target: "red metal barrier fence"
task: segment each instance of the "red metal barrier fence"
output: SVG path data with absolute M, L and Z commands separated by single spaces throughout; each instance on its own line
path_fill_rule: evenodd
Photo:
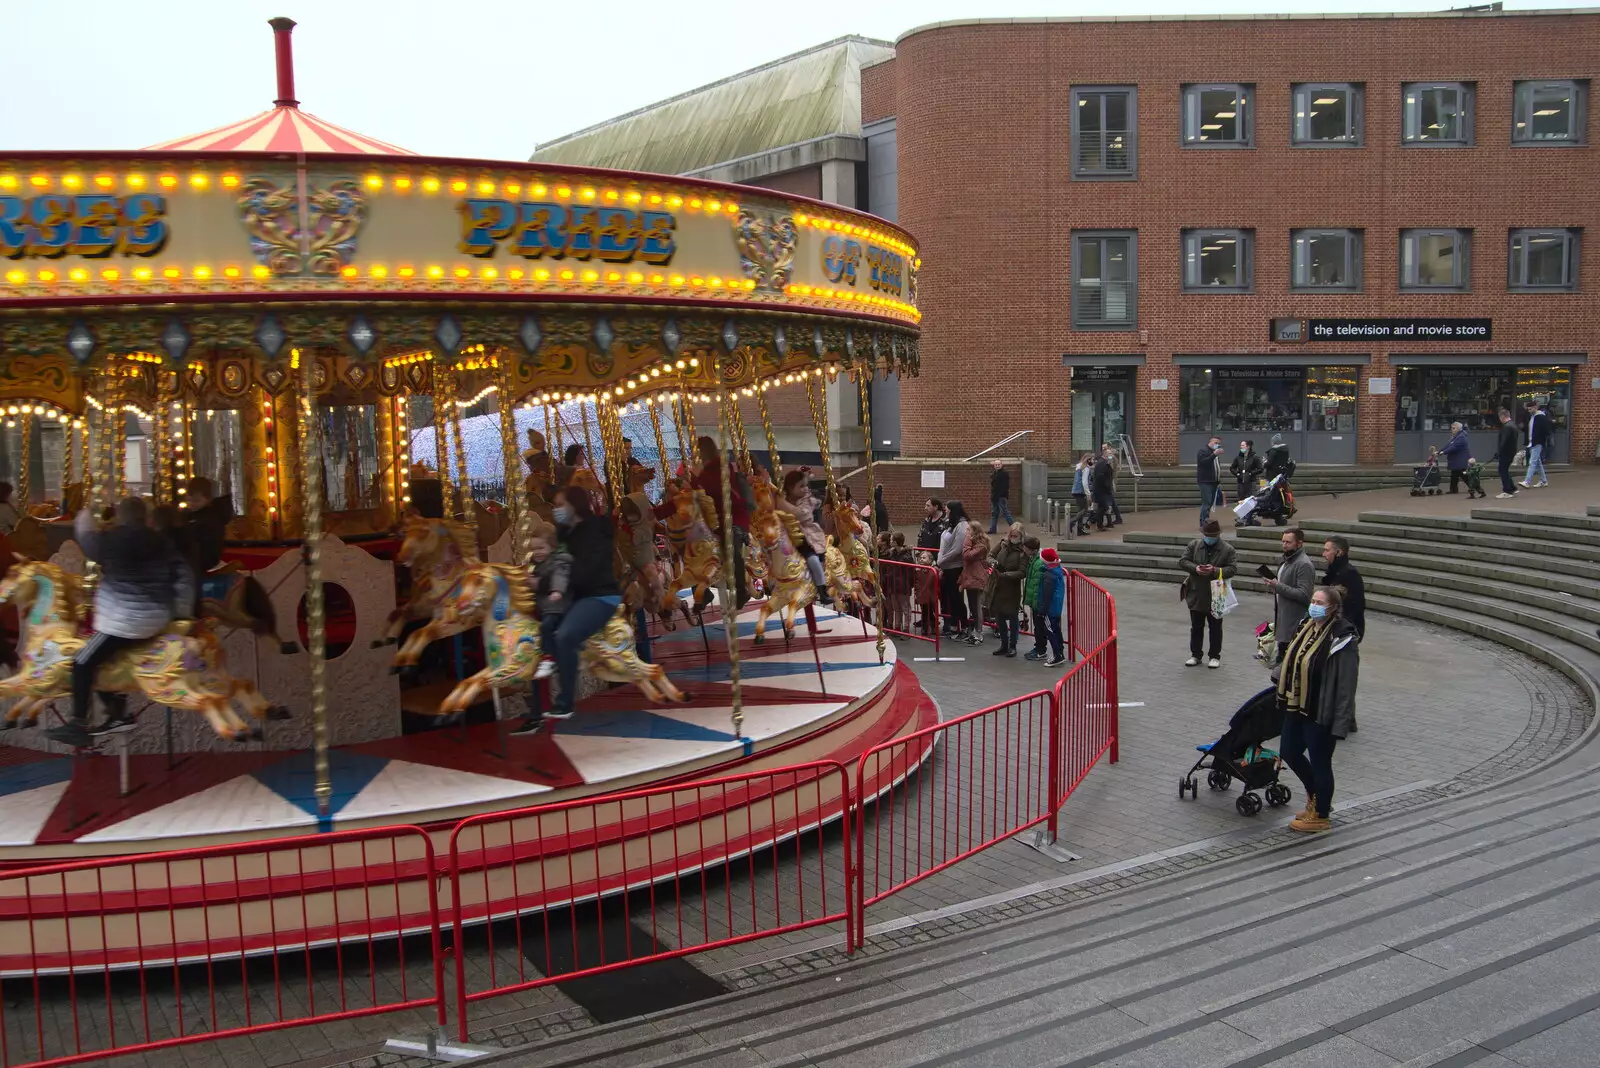
M 0 969 L 6 977 L 0 1008 L 0 1064 L 63 1065 L 193 1043 L 410 1009 L 436 1007 L 440 1025 L 445 1021 L 434 858 L 429 836 L 416 827 L 394 827 L 189 850 L 180 853 L 66 863 L 0 875 Z M 422 935 L 427 946 L 407 957 L 407 933 Z
M 934 659 L 939 657 L 941 625 L 938 598 L 939 572 L 931 566 L 901 561 L 879 559 L 880 574 L 884 589 L 885 631 L 898 637 L 931 642 L 934 647 Z
M 404 1010 L 433 1009 L 442 1027 L 446 1018 L 438 882 L 448 877 L 458 1035 L 468 1038 L 470 1003 L 552 983 L 837 922 L 852 947 L 862 944 L 866 907 L 1039 823 L 1055 835 L 1058 810 L 1101 756 L 1118 757 L 1116 608 L 1105 589 L 1073 572 L 1068 591 L 1071 643 L 1079 662 L 1053 687 L 872 747 L 854 770 L 826 761 L 472 817 L 453 828 L 447 865 L 438 865 L 428 833 L 409 825 L 0 872 L 0 1066 L 38 1068 Z M 827 849 L 826 822 L 840 818 L 842 848 Z
M 838 762 L 826 761 L 675 786 L 666 786 L 468 818 L 454 829 L 449 851 L 458 1034 L 468 1039 L 469 1003 L 561 981 L 839 921 L 852 939 L 850 850 L 843 850 L 842 869 L 833 870 L 824 847 L 824 824 L 838 816 L 848 843 L 852 805 L 848 772 Z M 468 923 L 483 943 L 467 955 Z M 648 916 L 648 931 L 632 921 Z

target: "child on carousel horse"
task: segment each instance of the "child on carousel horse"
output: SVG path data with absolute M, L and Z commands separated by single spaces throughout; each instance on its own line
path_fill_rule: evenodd
M 556 528 L 546 525 L 535 530 L 530 543 L 532 562 L 531 578 L 534 589 L 540 625 L 541 660 L 534 676 L 535 682 L 549 677 L 556 669 L 553 636 L 558 629 L 567 606 L 566 594 L 570 583 L 573 556 L 559 545 Z
M 194 610 L 194 586 L 192 570 L 171 541 L 148 525 L 148 508 L 141 498 L 126 498 L 116 506 L 114 526 L 101 532 L 90 510 L 80 512 L 75 522 L 75 536 L 87 559 L 99 564 L 101 571 L 93 603 L 93 634 L 74 658 L 72 669 L 72 713 L 70 721 L 46 733 L 51 739 L 78 748 L 91 745 L 94 737 L 131 726 L 123 707 L 108 706 L 106 720 L 91 730 L 88 726 L 88 714 L 98 670 L 118 652 L 164 633 L 174 618 L 191 618 Z

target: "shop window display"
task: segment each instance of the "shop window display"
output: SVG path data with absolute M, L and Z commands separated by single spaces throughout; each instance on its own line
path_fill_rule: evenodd
M 1223 431 L 1260 432 L 1297 432 L 1305 429 L 1303 403 L 1303 376 L 1300 369 L 1220 369 L 1215 372 L 1215 395 L 1216 429 Z
M 1211 370 L 1193 367 L 1182 367 L 1180 381 L 1180 431 L 1185 432 L 1208 432 L 1212 430 L 1213 374 Z
M 1309 421 L 1306 429 L 1315 432 L 1353 433 L 1356 428 L 1356 405 L 1358 369 L 1354 367 L 1315 367 L 1308 369 L 1306 383 L 1306 417 Z

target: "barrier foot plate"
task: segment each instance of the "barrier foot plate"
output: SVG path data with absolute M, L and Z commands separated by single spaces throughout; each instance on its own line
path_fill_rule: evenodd
M 443 1062 L 459 1062 L 475 1060 L 496 1053 L 504 1053 L 503 1049 L 473 1046 L 448 1040 L 436 1033 L 423 1038 L 395 1037 L 385 1041 L 385 1051 L 414 1056 L 420 1056 Z
M 1080 860 L 1081 856 L 1073 852 L 1063 843 L 1058 840 L 1052 840 L 1048 828 L 1040 827 L 1035 829 L 1022 839 L 1024 843 L 1055 862 L 1064 864 Z

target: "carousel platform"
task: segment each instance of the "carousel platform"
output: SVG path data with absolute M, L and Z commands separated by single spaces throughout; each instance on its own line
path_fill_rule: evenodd
M 533 736 L 510 736 L 510 721 L 440 729 L 331 749 L 332 797 L 327 815 L 319 814 L 311 753 L 254 749 L 191 754 L 129 753 L 124 761 L 111 751 L 74 756 L 9 746 L 0 747 L 0 865 L 11 868 L 83 858 L 166 852 L 222 844 L 402 824 L 443 833 L 464 817 L 665 784 L 828 759 L 849 762 L 869 747 L 936 722 L 936 709 L 889 641 L 880 665 L 874 639 L 858 621 L 818 607 L 814 648 L 803 619 L 793 641 L 785 642 L 777 617 L 768 620 L 765 643 L 755 644 L 756 610 L 747 607 L 739 621 L 744 737 L 733 734 L 726 636 L 719 621 L 654 638 L 652 654 L 690 698 L 686 704 L 654 706 L 629 686 L 612 689 L 581 702 L 576 716 Z M 157 731 L 160 709 L 145 712 Z M 505 704 L 521 709 L 520 695 Z

